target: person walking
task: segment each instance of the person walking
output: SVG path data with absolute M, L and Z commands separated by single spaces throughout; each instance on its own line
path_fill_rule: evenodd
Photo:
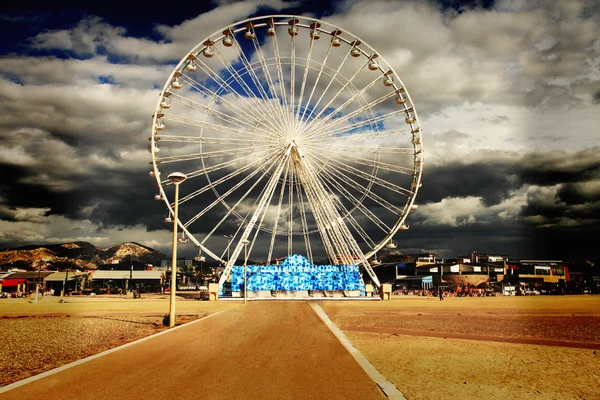
M 442 301 L 444 300 L 444 296 L 443 291 L 440 287 L 438 290 L 439 294 L 439 298 L 441 302 Z

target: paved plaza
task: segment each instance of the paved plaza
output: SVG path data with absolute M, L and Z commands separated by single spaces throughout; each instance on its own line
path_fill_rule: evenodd
M 157 398 L 266 399 L 385 399 L 384 395 L 306 302 L 250 302 L 245 306 L 238 307 L 102 356 L 16 388 L 2 394 L 2 399 L 41 398 L 46 397 L 99 399 L 114 398 L 139 399 Z

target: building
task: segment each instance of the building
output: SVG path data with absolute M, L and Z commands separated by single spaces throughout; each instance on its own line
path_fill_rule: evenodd
M 82 292 L 88 278 L 89 272 L 74 271 L 66 270 L 67 271 L 54 272 L 45 277 L 43 284 L 44 289 L 54 291 L 54 295 L 59 295 L 64 289 L 66 294 L 75 292 L 78 293 Z
M 129 290 L 139 290 L 143 292 L 152 292 L 159 291 L 165 280 L 165 276 L 162 271 L 152 270 L 149 271 L 145 270 L 140 271 L 138 270 L 100 270 L 93 272 L 90 281 L 86 289 L 96 293 L 109 293 L 107 292 L 123 293 Z
M 517 263 L 507 264 L 506 280 L 519 285 L 522 290 L 527 291 L 531 291 L 535 290 L 541 293 L 565 294 L 566 283 L 570 278 L 567 265 L 561 260 L 521 260 Z M 510 270 L 511 279 L 508 279 L 508 274 Z
M 9 292 L 17 291 L 24 292 L 28 292 L 35 291 L 35 288 L 38 284 L 43 287 L 44 278 L 53 273 L 52 271 L 18 271 L 5 274 L 0 280 L 0 285 L 3 287 L 0 291 Z M 14 280 L 19 281 L 20 287 L 15 286 Z
M 194 265 L 194 260 L 190 259 L 184 259 L 180 258 L 176 260 L 176 265 L 178 269 L 185 268 L 183 267 Z M 166 260 L 161 260 L 161 267 L 164 268 L 170 269 L 171 267 L 171 259 L 164 259 Z

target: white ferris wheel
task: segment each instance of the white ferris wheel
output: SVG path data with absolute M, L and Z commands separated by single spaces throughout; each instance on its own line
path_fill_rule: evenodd
M 285 15 L 274 15 L 244 20 L 210 34 L 184 56 L 172 72 L 161 91 L 154 115 L 149 147 L 152 158 L 150 175 L 156 179 L 158 190 L 156 199 L 166 202 L 169 222 L 174 214 L 173 183 L 166 177 L 175 171 L 184 173 L 188 178 L 181 186 L 177 221 L 183 242 L 192 241 L 200 255 L 206 255 L 227 265 L 219 283 L 224 284 L 241 252 L 255 262 L 265 262 L 297 253 L 304 255 L 311 263 L 360 264 L 376 285 L 380 284 L 370 265 L 377 263 L 377 252 L 385 246 L 396 247 L 392 237 L 400 230 L 408 229 L 406 218 L 416 208 L 415 199 L 421 183 L 423 156 L 421 129 L 415 107 L 407 90 L 394 69 L 370 46 L 348 31 L 316 19 Z

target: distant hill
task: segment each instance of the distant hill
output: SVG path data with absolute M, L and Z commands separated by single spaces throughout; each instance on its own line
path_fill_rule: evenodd
M 31 245 L 19 248 L 0 250 L 0 269 L 5 270 L 11 268 L 17 268 L 31 270 L 44 269 L 55 270 L 67 268 L 80 270 L 87 269 L 97 269 L 98 265 L 111 263 L 130 258 L 146 264 L 160 265 L 161 260 L 168 257 L 162 253 L 134 242 L 123 243 L 104 249 L 87 242 L 72 242 L 63 244 L 41 245 Z

